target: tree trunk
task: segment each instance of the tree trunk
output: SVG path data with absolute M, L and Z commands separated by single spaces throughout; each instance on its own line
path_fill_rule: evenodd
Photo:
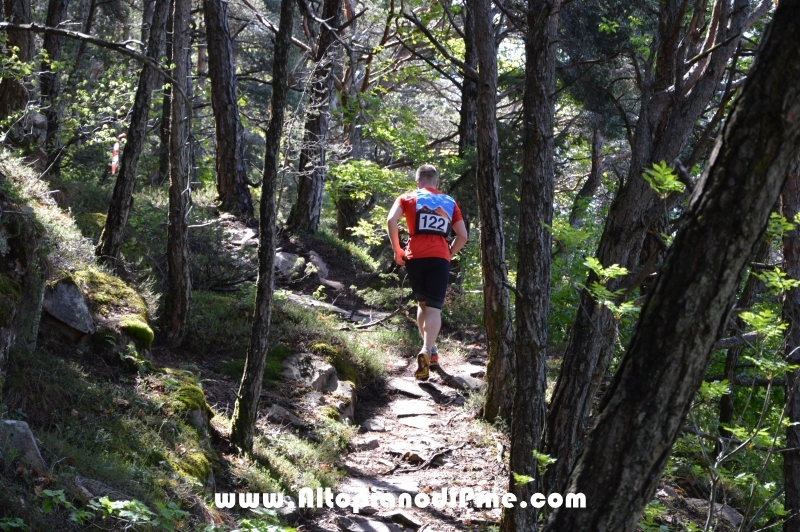
M 50 61 L 41 64 L 40 85 L 41 104 L 44 109 L 44 114 L 47 120 L 47 130 L 45 144 L 46 159 L 41 170 L 46 171 L 51 178 L 59 176 L 60 144 L 59 138 L 60 124 L 60 110 L 58 106 L 59 86 L 58 73 L 53 70 L 52 63 L 61 60 L 63 44 L 63 37 L 49 34 L 44 34 L 43 47 Z M 48 7 L 46 26 L 56 28 L 65 20 L 67 14 L 68 0 L 49 0 Z
M 783 452 L 784 468 L 785 509 L 787 517 L 783 527 L 783 532 L 800 532 L 800 451 Z M 800 364 L 800 287 L 787 291 L 783 306 L 783 319 L 789 323 L 789 329 L 786 336 L 785 359 L 790 364 Z M 797 380 L 800 371 L 795 370 L 787 374 L 785 393 L 787 426 L 786 431 L 786 449 L 800 449 L 800 387 Z M 784 236 L 783 245 L 784 269 L 790 279 L 800 279 L 800 230 L 796 229 Z M 790 221 L 800 212 L 800 168 L 796 167 L 790 174 L 783 190 L 783 215 Z
M 490 423 L 500 417 L 510 422 L 513 397 L 512 383 L 513 373 L 513 332 L 510 319 L 504 237 L 499 185 L 498 158 L 498 142 L 496 124 L 497 58 L 491 0 L 470 0 L 466 6 L 475 16 L 475 37 L 479 66 L 477 90 L 477 162 L 476 166 L 477 186 L 480 220 L 480 239 L 482 274 L 484 297 L 484 325 L 486 334 L 488 355 L 487 376 L 488 389 L 484 405 L 483 416 Z
M 329 109 L 333 86 L 333 69 L 336 39 L 334 31 L 340 24 L 340 15 L 342 8 L 342 0 L 324 0 L 321 19 L 326 21 L 326 25 L 321 25 L 318 41 L 308 107 L 308 114 L 298 168 L 300 177 L 297 199 L 290 212 L 287 222 L 287 228 L 293 232 L 315 232 L 318 228 L 322 204 L 323 185 L 325 169 L 326 143 L 329 121 Z
M 4 120 L 17 111 L 25 109 L 29 100 L 28 92 L 22 83 L 10 77 L 3 77 L 0 83 L 0 120 Z M 6 45 L 7 50 L 13 47 L 18 47 L 17 57 L 21 61 L 32 61 L 35 51 L 32 33 L 23 31 L 9 31 L 7 36 Z M 5 21 L 13 22 L 19 24 L 28 24 L 32 22 L 30 0 L 3 0 L 3 13 Z
M 203 0 L 203 8 L 206 30 L 209 74 L 211 83 L 211 98 L 215 121 L 216 157 L 215 167 L 220 205 L 220 210 L 249 218 L 254 214 L 253 203 L 247 183 L 247 170 L 245 164 L 244 130 L 239 115 L 235 68 L 233 60 L 233 43 L 228 25 L 227 2 L 220 0 Z
M 98 260 L 113 269 L 120 269 L 124 266 L 119 262 L 126 224 L 133 202 L 133 194 L 135 186 L 139 160 L 145 140 L 152 93 L 161 77 L 154 69 L 144 65 L 141 71 L 127 135 L 127 141 L 121 157 L 121 163 L 108 212 L 104 229 L 96 249 Z M 159 52 L 164 45 L 170 0 L 156 0 L 148 42 L 147 55 L 158 62 Z
M 654 70 L 641 84 L 641 106 L 632 144 L 632 154 L 628 177 L 611 206 L 596 256 L 604 267 L 617 264 L 635 272 L 646 232 L 668 205 L 642 177 L 642 172 L 654 162 L 673 161 L 716 90 L 749 16 L 749 1 L 735 0 L 732 9 L 725 0 L 717 0 L 714 9 L 720 20 L 720 30 L 708 42 L 704 58 L 687 67 L 696 50 L 686 47 L 679 37 L 686 19 L 685 2 L 664 2 L 660 4 L 658 35 L 654 39 L 656 45 Z M 558 460 L 547 471 L 544 482 L 550 491 L 559 491 L 563 488 L 581 445 L 595 394 L 613 358 L 617 325 L 610 310 L 594 301 L 587 290 L 583 290 L 559 376 L 550 404 L 545 435 L 545 452 Z M 630 279 L 622 277 L 607 282 L 606 287 L 612 291 L 622 288 Z M 585 286 L 599 279 L 591 272 Z
M 570 476 L 567 491 L 584 493 L 587 507 L 579 511 L 562 507 L 554 511 L 544 531 L 634 531 L 640 514 L 653 495 L 692 400 L 703 379 L 716 339 L 725 331 L 731 307 L 745 269 L 766 228 L 768 218 L 788 174 L 796 163 L 800 142 L 800 57 L 796 52 L 800 42 L 800 0 L 782 0 L 764 37 L 751 71 L 719 137 L 710 162 L 685 213 L 686 224 L 676 237 L 654 288 L 644 306 L 626 354 L 603 401 L 598 419 Z
M 163 90 L 160 126 L 159 130 L 160 144 L 158 155 L 159 160 L 158 173 L 153 184 L 162 185 L 169 177 L 170 168 L 169 159 L 170 116 L 171 114 L 171 84 L 165 86 Z M 168 31 L 165 40 L 165 56 L 172 59 L 172 36 L 170 31 Z M 174 0 L 170 0 L 170 5 L 169 14 L 167 22 L 167 28 L 173 28 L 173 9 Z
M 191 295 L 191 286 L 189 260 L 187 219 L 190 202 L 189 173 L 189 143 L 191 110 L 187 99 L 188 87 L 191 82 L 190 70 L 191 52 L 189 29 L 191 4 L 191 0 L 173 0 L 172 61 L 173 65 L 172 74 L 173 78 L 184 86 L 184 94 L 176 87 L 172 87 L 171 96 L 170 143 L 170 178 L 167 251 L 168 273 L 168 289 L 165 299 L 165 316 L 167 340 L 171 347 L 178 347 L 184 339 Z
M 272 112 L 266 135 L 265 157 L 260 208 L 259 267 L 255 313 L 246 363 L 232 419 L 231 436 L 232 443 L 242 449 L 251 451 L 266 356 L 268 352 L 268 341 L 272 303 L 277 213 L 275 199 L 278 177 L 279 150 L 288 90 L 288 58 L 291 41 L 294 0 L 282 0 L 278 35 L 276 39 L 273 63 L 273 87 L 271 103 Z
M 581 227 L 587 206 L 594 196 L 601 182 L 603 164 L 603 154 L 604 138 L 598 127 L 596 127 L 593 134 L 591 161 L 591 166 L 589 175 L 574 199 L 569 216 L 569 222 L 572 227 Z
M 518 500 L 529 500 L 541 487 L 534 451 L 540 451 L 545 419 L 547 329 L 551 280 L 552 234 L 547 228 L 552 226 L 554 191 L 554 153 L 553 136 L 555 77 L 555 50 L 561 0 L 529 0 L 527 14 L 525 89 L 523 103 L 524 123 L 523 172 L 520 185 L 520 221 L 517 248 L 518 260 L 515 307 L 517 328 L 515 340 L 516 378 L 510 452 L 510 470 L 514 473 L 534 477 L 536 481 L 518 485 L 512 475 L 509 481 L 509 491 L 515 494 Z M 501 526 L 504 532 L 536 530 L 538 513 L 532 508 L 505 509 Z

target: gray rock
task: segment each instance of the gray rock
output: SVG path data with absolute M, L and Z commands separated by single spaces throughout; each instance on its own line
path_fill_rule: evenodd
M 373 491 L 377 491 L 395 493 L 408 493 L 414 496 L 421 490 L 417 480 L 410 476 L 404 476 L 399 475 L 388 478 L 383 478 L 375 479 L 367 477 L 359 478 L 351 478 L 338 487 L 338 492 L 342 493 L 346 493 L 352 496 L 361 493 L 370 493 Z
M 353 443 L 354 447 L 357 451 L 361 451 L 372 450 L 377 449 L 380 445 L 378 438 L 373 437 L 358 441 Z
M 0 424 L 0 450 L 8 461 L 14 456 L 31 468 L 36 470 L 40 473 L 45 473 L 48 469 L 41 455 L 34 437 L 27 423 L 23 421 L 9 420 L 3 420 Z
M 371 519 L 356 517 L 348 517 L 336 516 L 336 522 L 339 529 L 345 532 L 403 532 L 403 529 L 394 524 L 383 522 Z
M 302 420 L 287 410 L 277 405 L 272 405 L 267 413 L 267 419 L 273 422 L 283 424 L 290 423 L 296 426 L 303 426 L 304 424 Z
M 210 418 L 207 410 L 195 409 L 187 412 L 186 417 L 189 424 L 191 426 L 197 431 L 199 435 L 205 438 L 209 436 Z
M 309 252 L 309 261 L 316 267 L 318 276 L 322 279 L 327 279 L 329 275 L 329 270 L 326 264 L 318 253 L 313 250 Z
M 43 304 L 43 309 L 56 319 L 72 328 L 85 334 L 94 334 L 95 326 L 84 297 L 80 289 L 71 278 L 66 278 L 59 281 L 53 286 L 46 289 Z
M 356 391 L 354 385 L 348 381 L 338 381 L 338 387 L 334 393 L 335 407 L 340 414 L 340 417 L 349 424 L 353 424 L 354 410 L 356 403 Z
M 730 525 L 738 529 L 744 517 L 733 508 L 727 504 L 715 503 L 714 509 L 717 517 L 725 521 Z M 684 500 L 684 502 L 689 508 L 702 515 L 707 515 L 709 507 L 709 501 L 702 499 L 689 498 Z
M 435 425 L 440 424 L 437 420 L 424 416 L 415 416 L 413 417 L 406 417 L 398 419 L 398 422 L 404 425 L 419 429 L 426 430 Z
M 329 364 L 325 362 L 314 358 L 312 354 L 308 353 L 299 353 L 288 356 L 283 362 L 283 377 L 301 382 L 317 391 L 333 391 L 337 390 L 339 383 L 335 369 Z
M 422 527 L 422 523 L 417 520 L 409 514 L 401 511 L 395 511 L 383 516 L 394 522 L 399 524 L 416 530 Z
M 467 375 L 458 375 L 452 377 L 455 382 L 457 386 L 467 391 L 473 392 L 478 391 L 485 386 L 484 381 L 477 379 Z
M 275 256 L 275 267 L 284 277 L 289 278 L 298 273 L 305 266 L 305 259 L 296 255 L 286 252 L 278 252 Z
M 456 367 L 456 371 L 461 374 L 465 374 L 475 378 L 484 378 L 486 369 L 484 366 L 480 366 L 471 364 L 464 364 Z
M 297 504 L 296 500 L 292 497 L 288 495 L 284 495 L 284 502 L 282 507 L 276 509 L 277 514 L 286 521 L 291 523 L 299 517 L 299 513 Z
M 322 393 L 314 391 L 305 395 L 304 400 L 307 403 L 313 405 L 324 405 L 325 401 Z
M 427 396 L 428 394 L 422 390 L 418 384 L 409 380 L 400 378 L 392 378 L 388 383 L 389 388 L 411 397 L 420 398 Z
M 344 284 L 337 281 L 333 281 L 325 278 L 320 278 L 319 281 L 322 285 L 333 289 L 339 291 L 344 291 L 345 289 Z
M 393 413 L 399 418 L 404 417 L 424 415 L 436 415 L 437 413 L 427 402 L 420 400 L 398 400 L 391 403 L 390 406 Z
M 360 432 L 382 432 L 386 431 L 384 420 L 380 418 L 371 418 L 366 420 L 361 424 L 361 428 Z

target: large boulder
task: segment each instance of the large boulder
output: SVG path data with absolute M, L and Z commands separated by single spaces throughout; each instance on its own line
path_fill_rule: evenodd
M 0 423 L 0 450 L 5 458 L 15 457 L 31 468 L 36 470 L 40 473 L 46 473 L 47 467 L 41 455 L 34 437 L 26 421 L 4 420 Z
M 71 277 L 66 277 L 46 288 L 43 304 L 43 310 L 64 324 L 84 334 L 93 334 L 95 330 L 95 325 L 82 291 Z
M 299 353 L 288 356 L 283 362 L 283 377 L 301 382 L 317 391 L 333 391 L 337 390 L 339 382 L 334 367 L 326 362 L 316 359 L 311 353 Z
M 282 251 L 275 254 L 275 268 L 283 277 L 290 278 L 298 274 L 305 265 L 305 259 L 296 255 Z

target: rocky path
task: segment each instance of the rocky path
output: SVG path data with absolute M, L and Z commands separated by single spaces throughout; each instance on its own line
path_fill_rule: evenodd
M 378 405 L 362 399 L 356 411 L 356 421 L 362 432 L 353 442 L 352 451 L 342 457 L 341 466 L 347 474 L 333 494 L 346 494 L 353 500 L 360 494 L 364 507 L 356 514 L 352 508 L 317 509 L 308 524 L 300 526 L 298 530 L 386 531 L 455 530 L 483 529 L 500 521 L 500 510 L 483 511 L 469 504 L 465 507 L 448 504 L 440 509 L 431 504 L 426 508 L 389 508 L 384 498 L 397 501 L 402 493 L 408 493 L 412 499 L 420 493 L 441 497 L 442 490 L 470 488 L 476 491 L 488 491 L 501 495 L 506 491 L 507 473 L 502 462 L 508 446 L 500 432 L 474 419 L 476 408 L 464 405 L 483 384 L 485 360 L 481 350 L 473 349 L 466 360 L 444 354 L 439 356 L 446 373 L 433 374 L 427 382 L 416 381 L 413 376 L 416 361 L 390 355 L 386 361 L 390 374 L 387 383 L 389 402 Z

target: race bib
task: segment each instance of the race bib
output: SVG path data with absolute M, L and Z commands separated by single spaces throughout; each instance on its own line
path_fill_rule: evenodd
M 439 236 L 446 237 L 449 233 L 455 205 L 455 201 L 449 196 L 445 194 L 434 194 L 422 189 L 417 191 L 416 200 L 415 234 L 431 234 Z

